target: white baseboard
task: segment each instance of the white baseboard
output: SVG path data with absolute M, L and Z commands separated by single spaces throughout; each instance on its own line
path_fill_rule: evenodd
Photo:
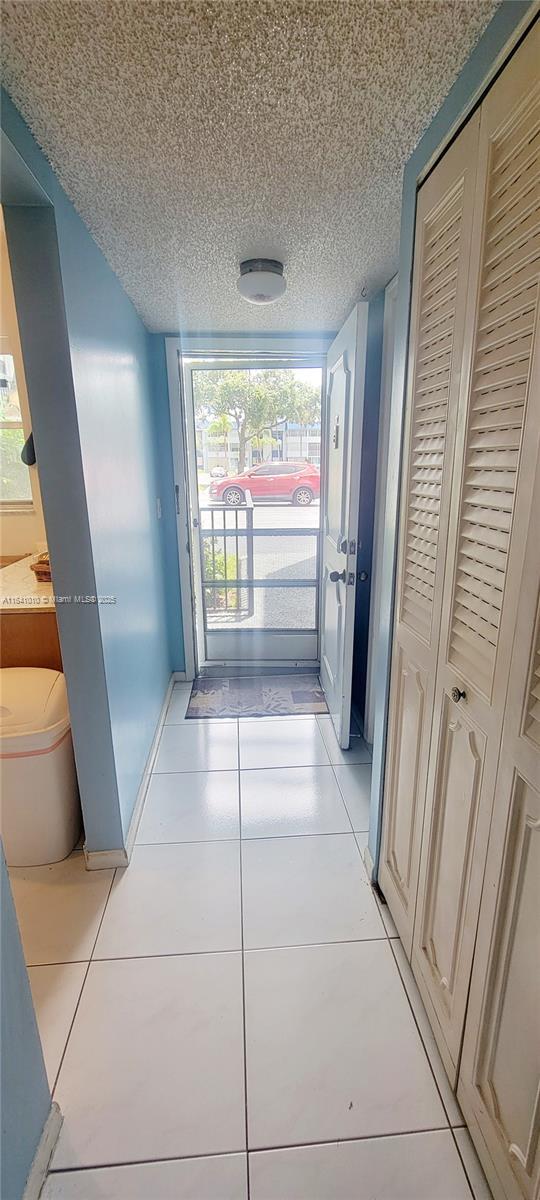
M 129 865 L 146 798 L 148 787 L 167 710 L 175 680 L 174 672 L 169 681 L 150 749 L 144 769 L 126 839 L 125 847 L 100 851 L 88 851 L 85 845 L 84 850 L 87 870 L 97 870 L 116 867 L 125 867 Z
M 172 678 L 174 682 L 192 682 L 191 677 L 188 681 L 187 675 L 185 671 L 178 671 L 173 673 Z
M 126 867 L 129 863 L 128 853 L 126 848 L 122 847 L 116 849 L 92 851 L 88 851 L 85 844 L 83 848 L 86 866 L 86 869 L 90 871 L 96 870 L 111 869 L 119 867 Z
M 364 849 L 363 858 L 364 863 L 370 882 L 372 882 L 374 878 L 374 863 L 367 844 Z
M 51 1158 L 57 1143 L 63 1121 L 63 1116 L 57 1103 L 53 1101 L 41 1135 L 28 1177 L 23 1195 L 23 1200 L 38 1200 L 41 1191 L 46 1178 Z

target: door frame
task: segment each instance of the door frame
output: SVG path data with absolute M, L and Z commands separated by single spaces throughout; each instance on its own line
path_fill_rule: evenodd
M 176 524 L 181 600 L 181 609 L 184 637 L 186 679 L 194 679 L 196 675 L 232 669 L 235 673 L 275 669 L 308 673 L 318 671 L 321 629 L 317 629 L 317 658 L 296 661 L 284 658 L 237 660 L 206 660 L 203 640 L 197 637 L 195 611 L 197 588 L 195 572 L 198 568 L 199 547 L 194 538 L 190 517 L 190 470 L 196 474 L 196 459 L 193 446 L 189 448 L 186 423 L 192 409 L 192 401 L 187 402 L 186 369 L 181 367 L 184 359 L 190 360 L 190 370 L 197 364 L 211 364 L 212 369 L 237 369 L 261 366 L 279 368 L 312 367 L 321 369 L 321 497 L 319 509 L 319 525 L 323 501 L 323 433 L 326 414 L 326 353 L 334 335 L 264 335 L 260 336 L 216 334 L 207 336 L 201 335 L 167 336 L 165 340 L 174 478 Z M 317 591 L 317 607 L 320 614 L 320 579 Z
M 346 377 L 347 415 L 343 430 L 343 446 L 350 442 L 350 456 L 348 450 L 342 463 L 341 477 L 342 517 L 344 523 L 335 542 L 327 528 L 326 488 L 320 513 L 325 522 L 321 527 L 321 648 L 330 591 L 326 571 L 327 557 L 342 552 L 346 554 L 342 584 L 338 585 L 338 596 L 344 588 L 341 602 L 343 619 L 341 648 L 338 653 L 339 675 L 334 677 L 329 659 L 320 653 L 321 681 L 337 738 L 342 749 L 349 748 L 352 698 L 353 655 L 356 632 L 356 598 L 358 579 L 358 537 L 360 514 L 362 464 L 366 433 L 366 398 L 368 347 L 369 302 L 360 300 L 354 306 L 338 332 L 328 352 L 327 363 L 330 379 L 327 385 L 327 401 L 324 430 L 324 444 L 329 456 L 331 405 L 334 378 L 339 366 Z M 328 481 L 330 459 L 325 457 L 325 485 Z M 346 551 L 338 543 L 345 537 Z M 331 357 L 335 359 L 333 368 L 328 362 Z

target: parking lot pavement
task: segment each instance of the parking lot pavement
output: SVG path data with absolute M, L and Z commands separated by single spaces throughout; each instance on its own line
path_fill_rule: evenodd
M 303 508 L 284 503 L 254 505 L 254 529 L 275 529 L 284 531 L 284 536 L 254 539 L 254 578 L 259 579 L 279 580 L 312 579 L 316 582 L 316 539 L 312 536 L 287 536 L 287 530 L 319 529 L 320 507 L 318 500 L 308 507 Z M 316 622 L 316 589 L 284 589 L 256 589 L 253 596 L 255 613 L 208 612 L 208 628 L 312 628 Z M 242 595 L 242 608 L 248 598 Z M 207 501 L 201 496 L 201 505 Z

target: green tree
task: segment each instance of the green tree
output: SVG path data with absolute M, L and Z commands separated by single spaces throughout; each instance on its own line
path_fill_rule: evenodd
M 208 428 L 208 433 L 222 442 L 223 449 L 226 457 L 228 446 L 228 438 L 231 426 L 230 417 L 225 413 L 220 413 L 212 422 Z
M 239 472 L 246 467 L 246 452 L 249 442 L 256 440 L 259 445 L 265 433 L 269 441 L 272 446 L 272 435 L 286 420 L 306 424 L 316 423 L 320 418 L 320 393 L 316 387 L 295 378 L 293 371 L 284 369 L 194 371 L 194 396 L 196 417 L 210 419 L 213 423 L 228 419 L 233 423 L 238 435 Z

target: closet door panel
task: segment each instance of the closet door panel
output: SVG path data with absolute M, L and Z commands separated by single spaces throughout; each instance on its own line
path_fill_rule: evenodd
M 401 513 L 396 616 L 390 708 L 388 769 L 386 778 L 383 840 L 379 878 L 405 947 L 410 956 L 416 898 L 435 672 L 440 627 L 441 599 L 464 329 L 479 123 L 478 113 L 462 132 L 438 168 L 419 191 L 411 318 L 411 336 Z
M 430 1010 L 440 1049 L 451 1078 L 455 1079 L 461 1044 L 499 754 L 501 734 L 540 421 L 538 375 L 538 298 L 540 271 L 540 84 L 537 67 L 540 56 L 539 31 L 532 31 L 482 104 L 471 274 L 479 283 L 471 290 L 466 321 L 465 362 L 456 436 L 455 483 L 452 495 L 440 643 L 433 711 L 433 729 L 412 966 L 426 1005 Z M 458 720 L 467 723 L 482 761 L 476 790 L 465 784 L 450 793 L 440 772 L 439 753 L 452 707 Z M 455 988 L 451 994 L 432 964 L 443 952 L 429 941 L 429 913 L 434 907 L 444 909 L 456 894 L 461 898 L 458 909 L 450 903 L 446 913 L 454 913 Z M 438 868 L 440 827 L 453 820 L 456 805 L 468 823 L 468 845 L 451 884 Z
M 400 791 L 400 803 L 393 804 L 389 816 L 387 836 L 387 864 L 394 886 L 398 891 L 404 907 L 408 906 L 412 884 L 412 854 L 414 839 L 415 810 L 414 799 L 418 793 L 420 752 L 421 748 L 425 708 L 426 682 L 425 672 L 404 653 L 401 646 L 396 655 L 394 670 L 395 703 L 394 712 L 392 756 L 392 794 L 396 795 L 398 783 Z
M 540 510 L 540 476 L 538 472 L 515 639 L 483 893 L 459 1081 L 458 1095 L 496 1197 L 506 1200 L 534 1199 L 540 1192 L 540 812 L 540 715 L 537 708 L 540 686 L 540 557 L 537 514 Z
M 423 912 L 422 944 L 434 978 L 447 1009 L 451 1009 L 456 990 L 460 947 L 466 910 L 467 879 L 470 869 L 469 859 L 472 849 L 471 830 L 476 826 L 486 741 L 463 712 L 446 697 L 439 729 L 433 822 L 431 872 L 427 879 Z

